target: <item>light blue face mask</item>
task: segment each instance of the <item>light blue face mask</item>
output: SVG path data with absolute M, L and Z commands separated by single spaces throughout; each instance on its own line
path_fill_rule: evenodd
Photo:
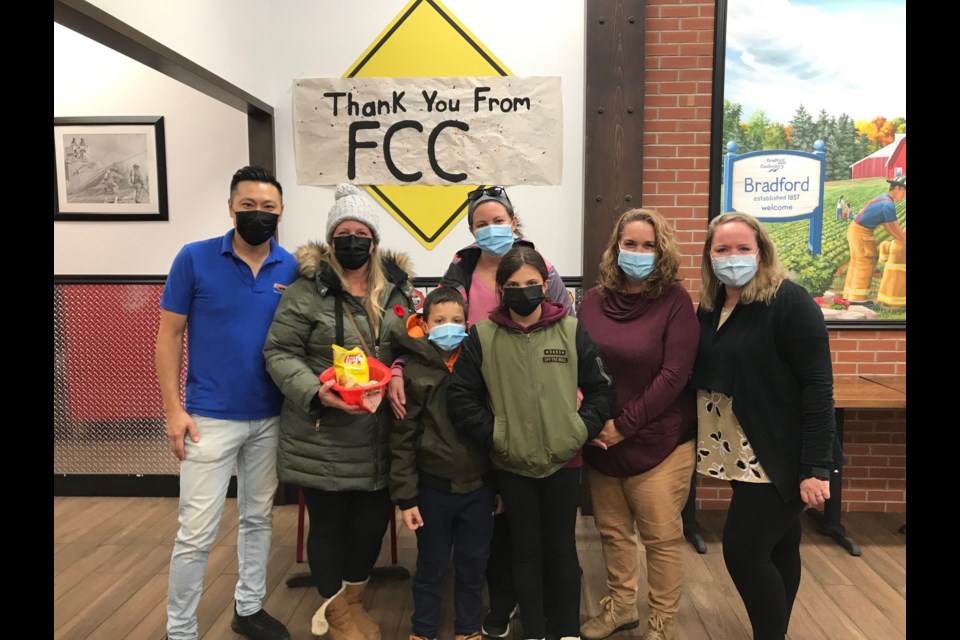
M 510 225 L 488 225 L 477 230 L 474 235 L 478 246 L 483 252 L 491 255 L 497 257 L 504 255 L 512 246 L 514 242 L 514 236 Z
M 712 259 L 713 270 L 718 279 L 727 286 L 736 287 L 743 287 L 755 276 L 758 267 L 757 254 L 737 255 Z
M 428 339 L 439 347 L 442 351 L 451 351 L 457 348 L 467 335 L 467 333 L 462 325 L 453 323 L 446 323 L 433 327 L 429 332 Z
M 653 270 L 656 262 L 656 253 L 640 253 L 621 250 L 618 256 L 618 265 L 630 279 L 637 280 L 643 280 L 647 278 Z

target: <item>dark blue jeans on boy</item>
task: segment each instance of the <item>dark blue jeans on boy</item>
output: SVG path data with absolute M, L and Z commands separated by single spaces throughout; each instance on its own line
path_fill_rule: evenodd
M 414 603 L 411 633 L 428 638 L 437 638 L 443 596 L 444 576 L 453 550 L 454 580 L 455 634 L 467 634 L 479 632 L 482 619 L 482 594 L 493 529 L 494 492 L 492 487 L 486 486 L 467 494 L 456 494 L 428 487 L 422 481 L 419 485 L 418 505 L 424 525 L 416 530 L 418 551 L 417 568 L 412 587 Z

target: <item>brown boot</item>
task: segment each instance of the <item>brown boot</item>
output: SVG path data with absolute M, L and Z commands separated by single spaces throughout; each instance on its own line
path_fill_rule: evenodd
M 482 640 L 480 632 L 476 632 L 469 634 L 459 634 L 455 635 L 455 640 Z
M 323 602 L 312 618 L 311 631 L 316 636 L 326 636 L 327 640 L 366 640 L 358 629 L 351 615 L 349 606 L 344 595 L 345 590 L 342 586 L 337 593 Z
M 648 622 L 647 629 L 642 637 L 642 640 L 674 640 L 675 636 L 674 618 L 665 616 L 656 611 L 651 610 Z
M 614 600 L 610 595 L 600 600 L 601 609 L 600 613 L 583 624 L 580 630 L 582 637 L 587 640 L 601 640 L 618 631 L 637 628 L 639 624 L 639 615 L 635 604 L 620 603 Z
M 344 595 L 349 606 L 351 615 L 357 627 L 366 640 L 381 640 L 382 637 L 380 627 L 364 608 L 363 601 L 363 596 L 369 580 L 358 583 L 345 582 Z

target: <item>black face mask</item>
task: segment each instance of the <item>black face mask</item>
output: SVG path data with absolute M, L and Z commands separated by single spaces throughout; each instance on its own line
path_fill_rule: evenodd
M 235 211 L 237 233 L 249 244 L 255 246 L 260 245 L 267 241 L 275 234 L 279 219 L 278 214 L 255 210 Z
M 341 267 L 348 270 L 355 270 L 360 268 L 366 264 L 370 257 L 370 250 L 372 243 L 372 238 L 352 235 L 341 235 L 333 238 L 334 250 L 334 254 Z
M 504 304 L 511 310 L 520 316 L 525 317 L 530 315 L 538 308 L 545 298 L 542 285 L 532 285 L 525 287 L 519 287 L 504 288 L 502 291 L 502 299 Z

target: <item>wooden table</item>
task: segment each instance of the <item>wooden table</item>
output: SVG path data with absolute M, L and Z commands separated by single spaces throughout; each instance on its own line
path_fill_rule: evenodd
M 861 375 L 860 378 L 883 385 L 901 393 L 906 393 L 906 376 L 900 375 L 872 375 Z M 900 408 L 905 407 L 905 401 L 903 407 L 897 407 Z
M 861 375 L 863 376 L 834 376 L 834 400 L 837 432 L 842 444 L 843 440 L 844 413 L 846 409 L 893 409 L 906 407 L 906 376 L 897 376 Z M 854 556 L 860 556 L 861 552 L 858 544 L 847 535 L 841 521 L 842 489 L 842 468 L 837 468 L 831 475 L 830 487 L 831 499 L 825 502 L 823 512 L 811 509 L 806 512 L 816 521 L 819 532 L 832 537 Z

